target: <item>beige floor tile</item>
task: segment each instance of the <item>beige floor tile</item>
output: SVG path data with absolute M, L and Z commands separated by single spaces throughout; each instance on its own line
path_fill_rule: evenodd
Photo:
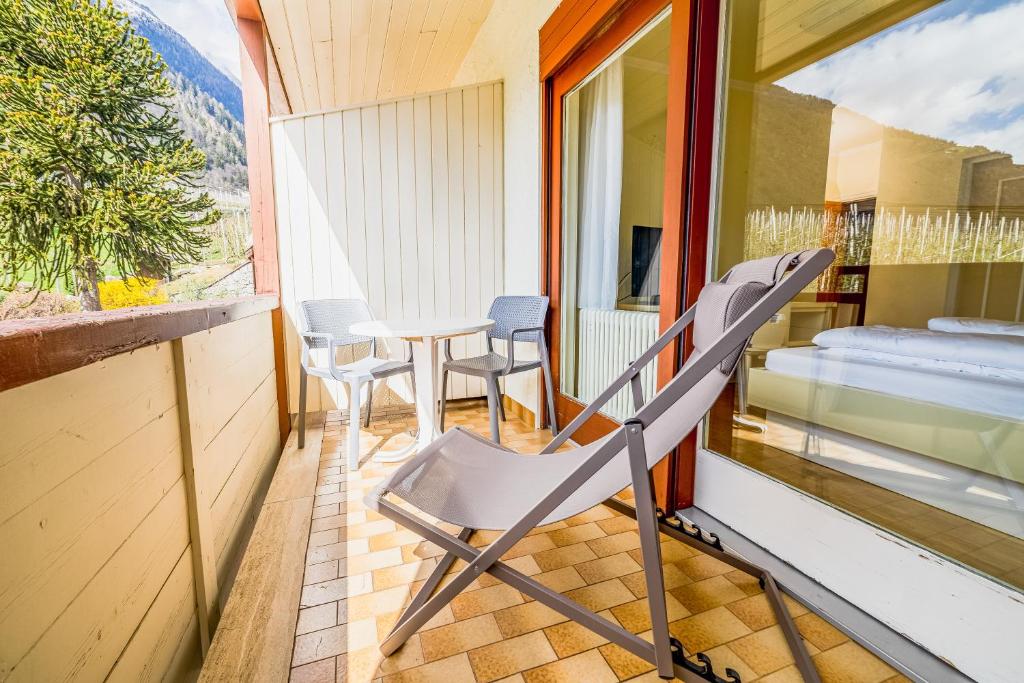
M 631 678 L 655 669 L 654 665 L 613 643 L 608 643 L 598 648 L 601 654 L 620 680 Z
M 567 592 L 566 596 L 584 607 L 593 611 L 603 610 L 632 601 L 634 597 L 631 591 L 618 579 L 611 579 L 600 583 L 583 587 Z
M 663 566 L 663 582 L 665 590 L 670 590 L 694 581 L 688 576 L 675 564 L 667 564 Z M 642 571 L 620 577 L 623 582 L 634 594 L 637 598 L 646 597 L 647 593 L 646 580 L 646 574 Z
M 876 683 L 893 677 L 896 673 L 893 669 L 873 655 L 851 641 L 843 644 L 814 656 L 813 660 L 822 678 L 824 683 Z
M 414 634 L 400 649 L 390 656 L 381 660 L 379 666 L 379 672 L 383 674 L 389 674 L 411 669 L 418 667 L 425 663 L 423 657 L 419 640 L 419 634 Z
M 675 622 L 670 623 L 670 630 L 674 636 L 680 640 L 687 649 L 692 652 L 703 651 L 728 642 L 748 634 L 752 631 L 741 621 L 724 607 L 719 607 L 709 611 L 700 613 Z
M 596 556 L 603 557 L 636 549 L 640 547 L 640 539 L 639 534 L 635 531 L 626 531 L 621 533 L 595 539 L 587 542 L 587 544 Z
M 308 585 L 338 578 L 338 560 L 329 560 L 331 561 L 313 564 L 308 564 L 306 567 L 303 581 L 304 585 Z
M 526 683 L 566 683 L 570 682 L 603 683 L 617 683 L 617 677 L 598 650 L 594 649 L 529 670 L 523 673 L 523 677 Z
M 616 515 L 610 518 L 601 520 L 596 522 L 607 535 L 613 535 L 628 531 L 636 531 L 638 527 L 637 522 L 630 517 L 623 515 Z
M 563 568 L 545 572 L 535 575 L 533 578 L 546 587 L 557 592 L 564 593 L 570 590 L 582 587 L 587 585 L 574 566 L 569 566 Z
M 384 683 L 475 683 L 476 680 L 467 655 L 463 653 L 444 659 L 432 662 L 407 670 L 385 676 Z
M 606 639 L 573 621 L 567 621 L 544 629 L 545 634 L 552 647 L 559 657 L 563 658 L 591 649 L 608 642 Z
M 776 618 L 767 597 L 762 593 L 744 598 L 730 603 L 726 607 L 750 628 L 755 631 L 766 628 L 776 623 Z M 737 587 L 738 590 L 743 590 Z
M 556 546 L 566 546 L 606 536 L 606 534 L 596 522 L 590 522 L 548 532 L 548 536 Z
M 314 517 L 311 523 L 311 532 L 318 532 L 333 529 L 338 529 L 346 526 L 346 514 L 336 514 L 328 516 Z
M 611 612 L 617 621 L 627 630 L 633 633 L 638 633 L 652 629 L 648 602 L 647 597 L 611 608 Z M 690 616 L 691 612 L 670 594 L 666 594 L 666 609 L 669 622 L 673 622 Z
M 566 524 L 570 526 L 589 523 L 611 518 L 619 515 L 609 508 L 602 505 L 598 505 L 565 520 Z
M 396 586 L 396 587 L 352 597 L 348 601 L 349 619 L 359 619 L 391 612 L 399 611 L 404 605 L 409 597 L 409 588 L 405 586 Z
M 493 616 L 496 621 L 503 637 L 513 637 L 566 621 L 567 618 L 558 612 L 536 601 L 533 601 L 510 607 L 494 612 Z
M 817 615 L 809 612 L 794 618 L 794 622 L 804 639 L 822 651 L 833 648 L 849 640 L 847 636 Z
M 420 644 L 425 662 L 430 662 L 496 642 L 502 639 L 502 632 L 493 614 L 485 614 L 441 627 L 420 632 Z
M 575 565 L 576 569 L 584 580 L 589 584 L 597 583 L 640 571 L 641 567 L 628 553 L 619 553 L 605 557 Z
M 337 625 L 338 605 L 337 601 L 299 610 L 296 631 L 297 636 L 331 627 Z
M 504 640 L 469 652 L 469 659 L 479 683 L 486 683 L 554 661 L 557 657 L 543 632 L 537 631 L 514 638 Z
M 462 620 L 522 603 L 523 599 L 520 593 L 506 584 L 498 584 L 498 585 L 462 593 L 452 600 L 451 607 L 456 620 Z
M 293 655 L 292 665 L 297 666 L 318 660 L 336 656 L 348 651 L 348 627 L 344 624 L 302 635 L 296 637 Z
M 378 569 L 372 571 L 373 590 L 381 590 L 401 585 L 410 585 L 415 582 L 423 580 L 427 578 L 436 565 L 436 561 L 432 558 L 427 560 Z
M 533 557 L 543 572 L 549 571 L 592 560 L 598 557 L 587 544 L 581 543 L 534 552 Z M 525 540 L 539 537 L 527 537 Z M 542 538 L 550 535 L 546 535 L 538 538 Z
M 401 528 L 395 531 L 372 536 L 368 539 L 370 551 L 385 550 L 391 548 L 398 548 L 404 545 L 412 544 L 421 542 L 422 538 L 414 532 L 406 529 Z
M 299 666 L 291 670 L 289 679 L 290 683 L 335 683 L 335 660 L 334 657 Z
M 369 572 L 378 569 L 397 566 L 403 563 L 403 559 L 401 549 L 396 547 L 384 550 L 358 555 L 349 556 L 346 560 L 347 566 L 346 571 L 350 574 Z
M 773 626 L 738 639 L 729 644 L 730 649 L 736 653 L 760 675 L 764 675 L 778 670 L 794 662 L 793 658 L 781 629 L 777 626 Z
M 739 588 L 722 576 L 715 576 L 673 589 L 671 593 L 692 613 L 706 611 L 715 607 L 744 599 L 747 595 Z
M 502 559 L 508 559 L 547 550 L 556 547 L 547 534 L 539 534 L 524 537 L 515 543 L 502 557 Z
M 720 561 L 708 555 L 698 555 L 676 563 L 679 568 L 688 576 L 695 581 L 701 580 L 724 574 L 732 570 L 731 566 Z
M 302 590 L 300 607 L 308 607 L 344 599 L 367 592 L 364 582 L 354 577 L 342 577 L 340 578 L 304 586 Z
M 804 683 L 804 679 L 794 664 L 785 667 L 768 675 L 758 679 L 759 683 Z
M 757 578 L 739 570 L 735 570 L 723 574 L 727 579 L 742 590 L 749 596 L 755 595 L 763 592 L 760 586 Z

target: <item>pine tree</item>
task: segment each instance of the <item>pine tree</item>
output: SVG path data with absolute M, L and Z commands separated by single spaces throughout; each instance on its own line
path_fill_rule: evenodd
M 42 289 L 52 288 L 59 279 L 74 279 L 84 309 L 100 310 L 97 286 L 102 266 L 111 265 L 123 276 L 165 274 L 173 263 L 197 261 L 208 240 L 201 228 L 219 219 L 213 200 L 198 188 L 205 168 L 205 156 L 183 134 L 171 109 L 174 92 L 165 74 L 165 63 L 132 28 L 127 17 L 108 0 L 0 0 L 0 289 L 12 289 L 23 279 Z

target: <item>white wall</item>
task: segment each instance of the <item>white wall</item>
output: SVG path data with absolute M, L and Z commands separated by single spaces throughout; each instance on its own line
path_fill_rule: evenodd
M 498 82 L 323 114 L 279 119 L 271 122 L 282 296 L 284 310 L 290 413 L 298 411 L 299 302 L 313 298 L 361 298 L 367 300 L 376 318 L 483 316 L 495 296 L 503 292 L 503 87 Z M 311 381 L 308 411 L 348 406 L 346 393 L 339 383 Z M 449 398 L 484 395 L 479 379 L 454 374 L 450 382 Z M 411 398 L 405 377 L 377 389 L 384 401 Z M 453 353 L 461 355 L 484 353 L 483 338 L 479 336 L 453 341 Z M 393 356 L 407 353 L 402 341 L 390 343 Z
M 504 131 L 506 146 L 504 165 L 505 223 L 505 256 L 504 271 L 505 291 L 509 294 L 535 294 L 540 292 L 541 180 L 541 86 L 539 78 L 539 29 L 558 4 L 557 0 L 495 0 L 490 13 L 478 33 L 455 77 L 453 85 L 496 80 L 504 81 Z M 509 378 L 506 389 L 509 396 L 539 414 L 537 375 L 530 373 Z

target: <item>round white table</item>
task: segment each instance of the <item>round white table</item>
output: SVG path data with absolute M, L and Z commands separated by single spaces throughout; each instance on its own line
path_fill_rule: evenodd
M 415 402 L 418 427 L 418 435 L 412 447 L 396 453 L 378 453 L 374 458 L 374 462 L 396 462 L 408 457 L 414 450 L 418 450 L 430 444 L 440 433 L 438 429 L 438 409 L 437 380 L 440 368 L 436 341 L 472 334 L 492 328 L 495 321 L 484 318 L 450 318 L 446 319 L 401 319 L 366 321 L 350 325 L 350 332 L 357 335 L 387 338 L 399 338 L 411 342 L 415 381 Z

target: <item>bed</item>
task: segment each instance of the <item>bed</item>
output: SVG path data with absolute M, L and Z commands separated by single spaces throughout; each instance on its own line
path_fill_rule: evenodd
M 1024 539 L 1024 337 L 995 326 L 998 332 L 982 331 L 984 323 L 962 319 L 934 319 L 927 330 L 873 326 L 829 330 L 816 336 L 812 347 L 774 349 L 767 354 L 764 367 L 749 370 L 748 403 L 766 410 L 766 443 L 827 466 L 1017 536 Z

